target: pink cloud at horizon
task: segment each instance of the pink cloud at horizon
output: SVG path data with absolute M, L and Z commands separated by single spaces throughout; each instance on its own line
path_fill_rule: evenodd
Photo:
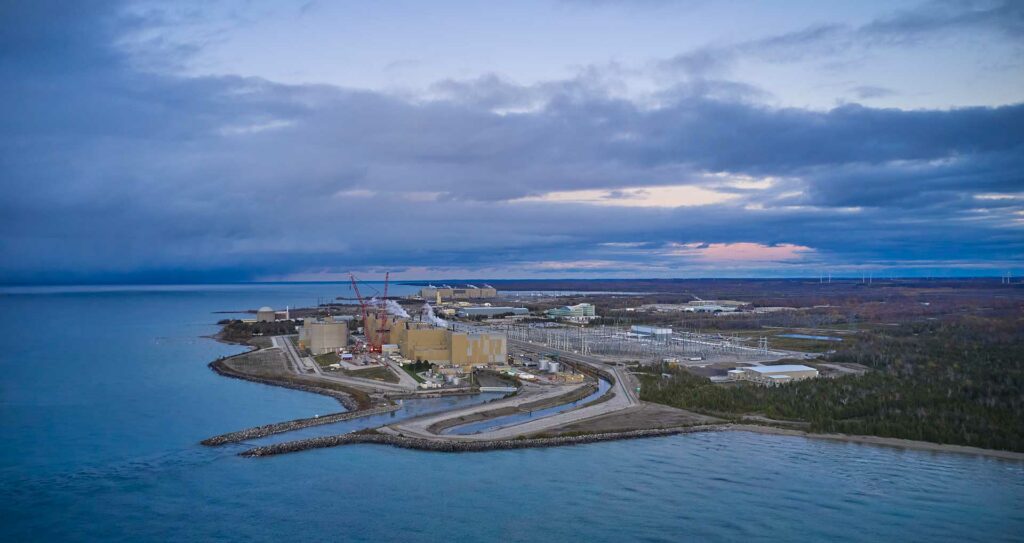
M 724 262 L 755 262 L 800 260 L 815 252 L 813 248 L 795 244 L 787 243 L 768 245 L 750 242 L 736 242 L 734 243 L 674 243 L 670 245 L 670 249 L 667 254 L 675 256 L 688 256 L 707 261 Z

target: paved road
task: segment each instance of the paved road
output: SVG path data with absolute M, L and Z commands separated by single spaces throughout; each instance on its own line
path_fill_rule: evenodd
M 385 358 L 384 361 L 399 378 L 399 384 L 404 387 L 411 390 L 416 390 L 419 383 L 397 363 L 391 360 Z
M 477 413 L 505 407 L 517 407 L 527 403 L 531 403 L 556 397 L 570 392 L 586 385 L 554 385 L 548 386 L 526 383 L 517 395 L 500 400 L 406 420 L 390 426 L 397 433 L 430 439 L 441 437 L 445 439 L 474 439 L 470 436 L 450 435 L 441 436 L 428 432 L 427 428 L 436 423 Z
M 636 392 L 638 381 L 621 366 L 609 364 L 598 358 L 592 356 L 579 354 L 529 342 L 509 339 L 508 342 L 509 346 L 522 350 L 539 354 L 554 353 L 561 359 L 606 371 L 613 374 L 616 380 L 616 385 L 622 385 L 622 393 L 630 399 L 632 405 L 639 402 Z
M 364 378 L 347 376 L 343 374 L 331 374 L 323 372 L 320 367 L 312 358 L 300 356 L 297 350 L 288 337 L 275 336 L 272 338 L 274 346 L 283 350 L 291 360 L 294 367 L 300 368 L 300 373 L 306 375 L 314 375 L 321 378 L 334 381 L 368 392 L 397 392 L 406 393 L 416 390 L 416 382 L 410 378 L 411 386 L 400 380 L 399 383 L 390 383 Z
M 555 353 L 562 359 L 602 370 L 614 376 L 613 386 L 605 395 L 613 394 L 610 398 L 598 404 L 583 407 L 476 434 L 464 435 L 439 435 L 428 432 L 426 428 L 438 422 L 508 405 L 519 405 L 540 399 L 554 397 L 565 392 L 567 387 L 557 387 L 564 389 L 527 397 L 523 393 L 507 400 L 434 415 L 386 427 L 382 430 L 389 433 L 399 433 L 427 439 L 462 440 L 482 440 L 505 439 L 523 435 L 539 433 L 549 429 L 604 415 L 636 406 L 640 403 L 636 393 L 636 380 L 624 368 L 604 363 L 596 358 L 515 340 L 508 340 L 509 347 L 537 353 Z

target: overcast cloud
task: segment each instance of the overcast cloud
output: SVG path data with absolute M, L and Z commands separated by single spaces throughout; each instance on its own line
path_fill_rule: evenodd
M 870 100 L 910 100 L 898 80 L 855 80 L 833 64 L 863 53 L 884 63 L 923 42 L 940 68 L 962 40 L 987 40 L 988 64 L 1019 73 L 1024 11 L 1013 2 L 930 3 L 855 22 L 808 23 L 805 29 L 679 51 L 667 43 L 662 57 L 628 66 L 603 57 L 563 78 L 521 83 L 495 69 L 477 74 L 439 73 L 425 88 L 362 88 L 179 69 L 202 58 L 205 42 L 185 43 L 172 29 L 189 25 L 188 12 L 100 3 L 5 2 L 0 16 L 0 282 L 157 281 L 227 281 L 281 278 L 332 279 L 349 270 L 396 270 L 412 277 L 817 275 L 822 269 L 837 273 L 998 274 L 1024 261 L 1024 88 L 1006 89 L 995 83 L 984 99 L 937 107 L 877 107 Z M 832 107 L 798 107 L 746 74 L 783 63 L 833 63 Z M 581 2 L 564 15 L 623 8 L 610 2 Z M 223 6 L 225 28 L 249 15 L 245 4 Z M 677 8 L 651 1 L 636 9 L 658 11 Z

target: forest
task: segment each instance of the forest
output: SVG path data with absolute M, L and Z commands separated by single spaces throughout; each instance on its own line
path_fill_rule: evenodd
M 860 363 L 872 369 L 864 375 L 814 379 L 775 387 L 764 387 L 746 383 L 724 386 L 668 365 L 652 369 L 653 374 L 642 376 L 642 399 L 696 411 L 736 418 L 754 413 L 771 419 L 808 422 L 810 431 L 883 436 L 1024 452 L 1024 319 L 1017 317 L 958 316 L 861 330 L 861 338 L 828 357 L 827 361 Z

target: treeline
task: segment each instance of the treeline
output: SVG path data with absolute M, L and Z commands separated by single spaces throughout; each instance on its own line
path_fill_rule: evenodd
M 431 362 L 420 360 L 416 360 L 416 361 L 405 365 L 404 367 L 416 373 L 430 370 L 434 366 Z
M 713 385 L 708 379 L 666 367 L 658 372 L 671 374 L 672 378 L 643 377 L 642 399 L 698 411 L 727 415 L 760 414 L 772 419 L 806 421 L 813 431 L 873 435 L 1019 451 L 1024 449 L 1024 320 L 966 317 L 950 322 L 932 321 L 864 332 L 862 339 L 830 357 L 830 361 L 859 363 L 874 369 L 865 375 L 815 379 L 774 387 L 763 387 L 745 383 L 738 386 Z
M 263 336 L 288 335 L 297 333 L 296 325 L 295 321 L 289 320 L 285 321 L 263 322 L 244 322 L 240 320 L 225 319 L 218 322 L 222 327 L 221 336 L 224 340 L 238 342 L 243 342 L 255 336 Z

